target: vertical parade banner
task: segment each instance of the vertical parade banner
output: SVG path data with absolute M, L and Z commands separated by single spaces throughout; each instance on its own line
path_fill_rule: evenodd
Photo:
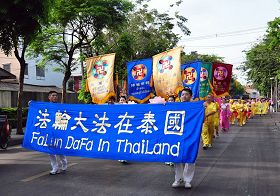
M 129 99 L 135 101 L 139 103 L 143 103 L 147 101 L 151 97 L 152 89 L 151 85 L 152 67 L 152 60 L 153 59 L 149 58 L 148 59 L 144 59 L 132 61 L 127 63 L 128 79 L 128 95 Z
M 114 63 L 115 57 L 115 53 L 111 53 L 113 54 L 109 54 L 88 58 L 86 59 L 87 69 L 87 87 L 91 94 L 93 104 L 94 103 L 101 104 L 106 102 L 110 97 L 115 96 L 113 79 Z
M 182 71 L 182 79 L 183 85 L 184 87 L 188 87 L 192 90 L 193 94 L 192 99 L 198 99 L 199 97 L 200 76 L 200 74 L 202 62 L 200 61 L 196 61 L 188 63 L 182 65 L 181 67 Z
M 208 63 L 202 62 L 202 65 L 200 73 L 200 99 L 205 99 L 206 96 L 212 91 L 211 87 L 212 81 L 212 63 Z
M 153 78 L 155 90 L 157 95 L 167 99 L 168 95 L 178 95 L 179 91 L 184 87 L 182 87 L 181 76 L 181 67 L 180 69 L 181 61 L 181 54 L 182 48 L 175 48 L 153 56 Z
M 232 66 L 231 64 L 217 63 L 213 63 L 212 68 L 212 72 L 213 84 L 212 82 L 214 96 L 216 97 L 227 96 L 229 95 L 229 91 L 230 83 L 232 76 Z

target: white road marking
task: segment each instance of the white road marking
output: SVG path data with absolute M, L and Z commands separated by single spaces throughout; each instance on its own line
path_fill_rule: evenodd
M 49 175 L 49 171 L 45 171 L 47 172 L 43 172 L 33 176 L 26 178 L 21 180 L 21 182 L 30 182 L 31 181 L 39 178 L 46 175 Z M 68 168 L 72 166 L 79 164 L 77 163 L 72 163 L 68 165 Z M 59 175 L 58 173 L 57 175 Z

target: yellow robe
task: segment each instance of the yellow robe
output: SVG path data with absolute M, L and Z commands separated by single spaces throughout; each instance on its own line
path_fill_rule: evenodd
M 269 103 L 267 102 L 263 102 L 263 109 L 262 114 L 267 114 L 268 112 L 269 107 Z
M 236 107 L 238 114 L 237 118 L 239 123 L 239 126 L 243 126 L 243 122 L 244 122 L 243 116 L 244 104 L 243 103 L 239 103 L 235 105 L 237 106 Z
M 236 109 L 236 103 L 235 102 L 230 104 L 230 109 L 231 113 L 230 120 L 231 124 L 234 125 L 236 120 L 236 118 L 235 114 L 237 110 Z
M 217 107 L 215 103 L 211 102 L 206 108 L 205 111 L 205 117 L 202 130 L 202 140 L 204 145 L 208 145 L 210 144 L 212 145 L 213 136 L 214 132 L 215 120 L 214 115 L 216 114 L 213 114 L 207 117 L 206 116 L 207 115 L 212 112 L 217 112 Z
M 252 118 L 254 116 L 255 116 L 257 108 L 256 110 L 256 103 L 255 102 L 251 102 Z
M 218 130 L 220 122 L 220 107 L 218 103 L 216 102 L 215 102 L 217 110 L 217 111 L 214 115 L 214 127 L 216 134 L 218 131 Z

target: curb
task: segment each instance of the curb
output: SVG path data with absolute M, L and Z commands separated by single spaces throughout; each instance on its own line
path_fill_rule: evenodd
M 11 136 L 11 139 L 10 139 L 8 147 L 11 146 L 19 145 L 22 144 L 23 140 L 23 134 L 22 137 L 18 137 L 17 135 L 17 138 L 13 138 L 13 136 Z

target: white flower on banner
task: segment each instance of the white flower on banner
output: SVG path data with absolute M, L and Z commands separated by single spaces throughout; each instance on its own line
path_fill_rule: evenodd
M 115 128 L 119 127 L 118 132 L 118 134 L 123 133 L 128 133 L 132 134 L 133 132 L 133 130 L 131 130 L 127 129 L 133 125 L 131 124 L 130 123 L 130 119 L 132 119 L 136 116 L 129 116 L 128 113 L 127 111 L 124 115 L 121 115 L 117 117 L 122 119 L 121 120 L 121 121 L 113 127 Z M 123 122 L 126 120 L 126 123 Z M 124 126 L 124 130 L 123 128 Z
M 68 122 L 71 118 L 66 112 L 65 110 L 63 114 L 59 111 L 57 113 L 56 111 L 55 118 L 55 122 L 52 126 L 56 131 L 56 129 L 61 130 L 67 130 Z
M 107 130 L 106 129 L 107 126 L 108 128 L 111 127 L 111 124 L 107 123 L 104 122 L 109 120 L 108 116 L 107 118 L 106 116 L 106 112 L 104 112 L 103 117 L 99 117 L 98 114 L 95 114 L 95 117 L 101 122 L 99 123 L 95 121 L 92 122 L 94 123 L 96 127 L 99 127 L 99 129 L 97 128 L 92 129 L 91 131 L 93 132 L 97 130 L 97 133 L 105 134 Z
M 183 135 L 184 127 L 184 125 L 185 111 L 167 111 L 166 116 L 164 132 L 166 134 L 168 134 Z
M 143 123 L 143 124 L 137 127 L 137 129 L 143 129 L 141 130 L 142 134 L 144 132 L 145 134 L 152 133 L 152 129 L 154 129 L 156 132 L 158 129 L 155 125 L 156 120 L 154 118 L 154 114 L 150 113 L 152 112 L 150 110 L 149 113 L 145 113 L 144 115 L 144 119 L 140 121 Z
M 36 127 L 40 125 L 40 128 L 47 128 L 47 122 L 48 124 L 51 120 L 47 118 L 49 115 L 47 112 L 47 109 L 45 109 L 45 112 L 43 112 L 40 110 L 39 109 L 39 114 L 44 118 L 42 118 L 39 116 L 35 117 L 37 118 L 39 122 L 34 125 Z
M 81 127 L 84 132 L 88 132 L 88 130 L 82 123 L 82 121 L 86 121 L 88 119 L 86 118 L 82 118 L 82 112 L 79 112 L 79 117 L 74 118 L 75 121 L 77 121 L 76 125 L 72 127 L 71 126 L 71 130 L 73 130 L 77 128 L 79 125 Z

